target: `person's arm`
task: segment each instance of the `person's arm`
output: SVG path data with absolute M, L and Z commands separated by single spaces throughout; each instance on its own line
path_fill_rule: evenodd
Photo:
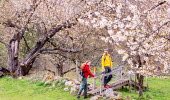
M 87 69 L 88 75 L 93 76 L 91 77 L 95 77 L 91 72 L 89 66 Z
M 112 57 L 110 55 L 111 63 L 111 69 L 113 67 L 112 64 Z
M 104 69 L 104 56 L 102 56 L 102 72 Z

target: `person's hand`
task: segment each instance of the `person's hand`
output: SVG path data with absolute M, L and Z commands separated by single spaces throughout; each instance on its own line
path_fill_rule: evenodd
M 102 72 L 105 72 L 105 70 L 102 70 Z

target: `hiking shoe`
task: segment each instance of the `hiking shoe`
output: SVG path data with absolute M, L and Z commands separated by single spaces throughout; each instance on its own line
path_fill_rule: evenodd
M 110 86 L 107 85 L 103 87 L 107 88 Z
M 108 85 L 105 85 L 109 87 L 110 87 L 109 83 Z
M 80 95 L 78 95 L 77 98 L 80 98 Z
M 86 96 L 83 98 L 86 99 L 88 97 Z

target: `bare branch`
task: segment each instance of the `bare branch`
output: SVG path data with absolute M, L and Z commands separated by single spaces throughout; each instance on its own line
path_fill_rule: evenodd
M 166 1 L 162 1 L 164 2 L 161 2 L 156 5 L 155 5 L 151 8 L 145 13 L 143 14 L 145 15 L 140 15 L 140 17 L 143 17 L 138 25 L 135 25 L 137 26 L 133 29 L 136 29 L 139 25 L 143 24 L 142 23 L 145 19 L 149 13 L 151 11 L 165 3 L 166 3 Z
M 62 48 L 58 47 L 59 48 L 55 47 L 57 48 L 49 49 L 42 49 L 41 52 L 46 51 L 51 51 L 58 50 L 64 52 L 73 53 L 77 53 L 83 51 L 81 50 L 70 49 Z
M 32 17 L 35 11 L 41 2 L 41 0 L 39 2 L 34 4 L 32 8 L 30 10 L 30 15 L 29 13 L 28 17 L 27 21 L 26 21 L 24 26 L 22 28 L 20 34 L 21 32 L 20 36 L 20 39 L 22 39 L 25 32 L 27 28 L 27 26 L 30 22 L 30 20 Z
M 49 31 L 48 31 L 46 35 L 43 36 L 45 37 L 43 37 L 38 41 L 34 47 L 30 52 L 26 58 L 25 58 L 23 62 L 25 66 L 26 65 L 30 63 L 31 61 L 32 63 L 33 58 L 34 58 L 38 55 L 39 55 L 40 52 L 41 54 L 41 50 L 46 43 L 46 41 L 47 43 L 49 39 L 53 37 L 56 33 L 62 30 L 67 28 L 71 28 L 72 26 L 76 25 L 76 23 L 72 23 L 66 22 L 62 24 L 57 26 Z
M 27 42 L 25 37 L 23 36 L 24 41 L 26 46 L 29 52 L 30 48 Z
M 12 22 L 11 20 L 7 20 L 6 22 L 1 22 L 0 24 L 5 25 L 7 27 L 11 27 L 19 29 L 20 27 L 13 23 Z
M 76 69 L 77 68 L 73 68 L 69 70 L 62 73 L 63 74 L 65 74 L 72 71 Z
M 54 54 L 59 55 L 63 57 L 71 60 L 72 61 L 76 60 L 73 58 L 68 57 L 60 53 L 56 52 L 52 52 L 44 51 L 46 52 L 41 52 L 41 54 Z
M 167 1 L 163 1 L 161 2 L 156 5 L 155 5 L 149 10 L 147 11 L 149 12 L 161 5 L 165 4 L 166 2 Z
M 159 27 L 158 28 L 158 29 L 153 32 L 155 32 L 159 31 L 161 28 L 169 23 L 170 23 L 170 20 L 164 23 Z

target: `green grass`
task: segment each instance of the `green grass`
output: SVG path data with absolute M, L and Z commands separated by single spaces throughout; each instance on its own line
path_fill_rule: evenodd
M 48 86 L 44 86 L 43 83 L 40 82 L 36 83 L 26 80 L 13 79 L 8 77 L 2 77 L 4 78 L 0 78 L 0 100 L 77 100 L 76 95 L 70 95 L 69 91 L 65 91 L 61 89 L 59 89 L 55 87 L 53 88 Z M 82 99 L 83 98 L 79 99 L 82 100 Z M 61 87 L 63 86 L 58 86 Z
M 170 100 L 170 79 L 158 78 L 156 78 L 150 77 L 148 82 L 149 84 L 149 90 L 143 92 L 143 96 L 139 98 L 138 96 L 138 92 L 137 90 L 135 91 L 133 87 L 131 93 L 129 87 L 124 87 L 123 91 L 122 89 L 118 89 L 117 91 L 123 96 L 125 100 L 129 98 L 131 99 L 140 100 Z M 98 79 L 96 83 L 97 88 L 98 87 L 100 86 L 99 79 Z M 89 83 L 93 83 L 93 79 L 91 79 L 93 78 L 89 79 Z M 113 79 L 112 82 L 114 81 Z
M 135 90 L 131 90 L 133 91 L 131 92 L 130 93 L 128 88 L 124 89 L 124 91 L 120 90 L 118 91 L 121 92 L 124 97 L 127 98 L 129 97 L 133 99 L 140 100 L 170 100 L 170 79 L 156 78 L 150 77 L 149 80 L 149 90 L 143 92 L 143 97 L 139 98 L 138 97 L 138 91 L 135 92 Z
M 45 86 L 43 82 L 32 82 L 24 79 L 22 80 L 17 79 L 13 79 L 9 77 L 2 77 L 4 78 L 0 78 L 0 100 L 40 100 L 77 100 L 76 95 L 70 95 L 69 91 L 65 91 L 58 88 L 63 88 L 64 86 L 62 83 L 59 87 L 57 84 L 57 87 L 52 87 L 49 85 Z M 125 100 L 129 98 L 131 99 L 138 100 L 170 100 L 170 79 L 153 78 L 149 78 L 149 90 L 143 92 L 143 97 L 139 98 L 138 97 L 138 91 L 132 90 L 132 92 L 129 92 L 129 88 L 127 87 L 124 88 L 124 90 L 118 90 L 118 92 L 122 94 L 125 99 Z M 92 79 L 89 79 L 89 82 L 92 83 Z M 99 81 L 97 81 L 97 85 L 99 86 Z M 79 99 L 82 100 L 83 100 L 83 98 Z M 89 99 L 90 98 L 86 99 L 89 100 Z M 56 84 L 58 83 L 57 81 Z

